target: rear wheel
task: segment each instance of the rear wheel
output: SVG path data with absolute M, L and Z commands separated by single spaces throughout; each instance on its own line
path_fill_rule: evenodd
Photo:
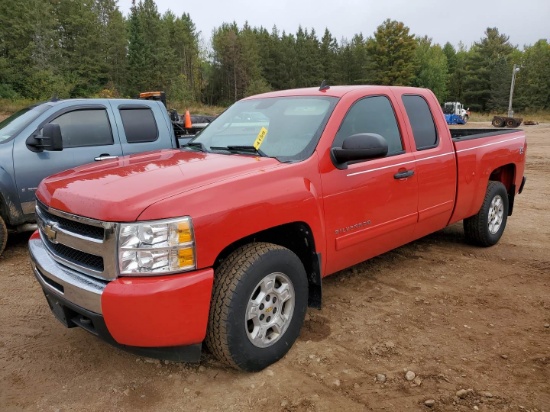
M 239 248 L 226 259 L 217 270 L 210 312 L 206 343 L 209 348 L 218 359 L 230 366 L 247 371 L 259 371 L 282 358 L 288 351 L 299 335 L 307 309 L 308 287 L 306 272 L 300 259 L 291 251 L 281 246 L 268 243 L 252 243 Z
M 492 121 L 492 125 L 495 127 L 503 127 L 505 124 L 504 119 L 503 119 L 499 117 L 494 117 Z
M 6 225 L 2 217 L 0 215 L 0 255 L 2 254 L 5 248 L 7 241 L 8 234 Z
M 507 222 L 508 210 L 508 195 L 505 186 L 500 182 L 490 181 L 488 185 L 484 201 L 480 210 L 477 214 L 464 220 L 464 227 L 466 239 L 471 243 L 482 246 L 491 246 L 497 243 L 503 234 Z
M 506 126 L 510 128 L 512 128 L 517 127 L 517 123 L 515 119 L 511 118 L 510 118 L 506 120 Z

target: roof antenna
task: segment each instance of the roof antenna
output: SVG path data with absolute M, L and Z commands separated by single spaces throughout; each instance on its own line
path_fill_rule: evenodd
M 330 89 L 330 87 L 327 83 L 326 80 L 323 80 L 319 89 L 319 91 L 325 91 L 329 89 Z
M 54 93 L 51 98 L 50 101 L 51 102 L 55 102 L 59 101 L 57 94 L 58 93 Z

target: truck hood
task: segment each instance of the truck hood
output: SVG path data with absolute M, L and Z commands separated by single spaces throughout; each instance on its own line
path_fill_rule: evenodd
M 162 150 L 156 152 L 127 156 L 115 160 L 85 165 L 53 175 L 43 180 L 36 191 L 37 198 L 50 207 L 74 214 L 105 221 L 129 222 L 137 220 L 144 209 L 160 200 L 204 186 L 225 180 L 232 179 L 248 174 L 260 173 L 266 170 L 283 165 L 275 159 L 240 155 L 229 155 L 173 150 Z

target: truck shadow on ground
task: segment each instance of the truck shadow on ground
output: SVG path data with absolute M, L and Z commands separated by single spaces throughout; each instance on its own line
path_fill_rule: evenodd
M 24 232 L 20 233 L 10 233 L 7 242 L 6 247 L 4 251 L 0 257 L 0 263 L 4 260 L 8 259 L 15 256 L 20 256 L 27 253 L 27 244 L 32 232 Z

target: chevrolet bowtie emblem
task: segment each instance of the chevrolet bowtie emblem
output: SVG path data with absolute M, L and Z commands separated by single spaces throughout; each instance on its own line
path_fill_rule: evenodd
M 53 226 L 54 225 L 47 224 L 43 226 L 43 231 L 46 236 L 52 243 L 56 243 L 56 237 L 57 233 Z

